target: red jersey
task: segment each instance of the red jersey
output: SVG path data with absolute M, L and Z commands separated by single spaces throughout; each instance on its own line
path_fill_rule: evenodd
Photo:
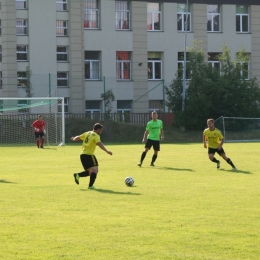
M 41 121 L 37 120 L 33 122 L 32 126 L 35 128 L 40 129 L 38 131 L 34 130 L 34 132 L 41 132 L 39 133 L 43 132 L 44 127 L 43 129 L 44 125 L 45 127 L 45 123 L 42 119 Z

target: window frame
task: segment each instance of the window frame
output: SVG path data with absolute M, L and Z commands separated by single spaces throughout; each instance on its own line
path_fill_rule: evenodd
M 184 52 L 178 52 L 178 77 L 182 79 L 183 79 L 184 63 Z M 188 80 L 192 79 L 191 78 L 191 76 L 192 72 L 188 70 L 188 66 L 187 65 L 189 62 L 189 54 L 187 51 L 186 56 L 186 75 L 185 79 Z M 183 55 L 183 59 L 179 59 L 179 57 L 182 57 Z M 181 75 L 179 74 L 181 71 Z
M 26 61 L 28 61 L 28 46 L 26 45 L 17 45 L 16 55 L 17 53 L 16 57 L 17 55 L 17 60 L 18 62 L 23 61 L 21 62 Z M 24 55 L 26 56 L 26 59 L 18 59 L 18 57 L 20 54 L 21 56 Z M 24 51 L 20 51 L 22 50 L 18 51 L 19 46 L 20 47 L 24 47 L 27 49 Z
M 57 74 L 57 86 L 58 88 L 62 88 L 66 87 L 65 88 L 69 87 L 69 72 L 67 71 L 58 71 Z M 63 81 L 67 83 L 66 85 L 58 85 L 60 84 L 58 83 Z M 62 73 L 67 75 L 64 77 L 60 77 L 62 76 L 58 77 L 60 76 L 58 75 Z
M 68 113 L 69 111 L 69 97 L 64 97 L 64 113 Z M 61 110 L 62 103 L 60 99 L 58 102 L 58 113 L 59 113 L 63 112 L 61 111 L 62 109 Z
M 20 19 L 16 19 L 16 35 L 28 35 L 28 20 L 26 19 L 22 19 L 18 18 Z M 19 25 L 18 27 L 18 22 L 20 21 L 22 25 Z M 17 32 L 20 30 L 19 29 L 23 32 L 21 33 Z
M 209 12 L 207 9 L 207 32 L 212 33 L 216 33 L 221 32 L 221 6 L 219 5 L 207 5 L 207 7 L 210 6 L 217 6 L 219 11 L 220 12 Z M 217 30 L 215 30 L 214 25 L 214 17 L 217 16 L 218 16 L 218 25 L 219 29 Z M 211 16 L 210 22 L 211 20 L 211 26 L 210 31 L 208 28 L 209 16 Z
M 177 31 L 180 32 L 184 32 L 186 31 L 185 28 L 186 17 L 186 13 L 185 11 L 181 12 L 182 11 L 177 11 Z M 188 4 L 188 9 L 187 13 L 188 19 L 187 18 L 188 25 L 187 27 L 187 32 L 191 32 L 191 13 L 190 8 L 191 6 L 192 5 Z M 178 28 L 179 22 L 178 24 L 179 18 L 179 14 L 181 17 L 181 29 Z M 178 6 L 180 5 L 184 5 L 186 9 L 186 4 L 178 4 Z
M 84 0 L 84 29 L 89 30 L 96 30 L 100 29 L 100 10 L 99 6 L 100 6 L 99 0 L 88 0 Z M 88 7 L 88 4 L 92 5 L 90 4 L 96 5 L 97 8 L 92 8 Z M 96 24 L 96 26 L 92 26 L 94 25 L 95 22 Z M 89 15 L 90 19 L 87 19 Z M 89 1 L 93 1 L 91 2 L 87 2 Z M 94 1 L 96 2 L 92 2 Z M 93 18 L 94 16 L 94 20 Z M 96 16 L 96 20 L 95 18 Z
M 68 0 L 56 0 L 56 11 L 59 12 L 63 12 L 68 11 Z M 66 6 L 64 10 L 64 5 Z M 61 7 L 61 8 L 58 7 L 62 6 Z
M 56 49 L 56 54 L 57 62 L 68 62 L 68 46 L 57 46 Z M 64 55 L 66 56 L 66 60 L 64 59 L 60 59 L 59 60 L 58 55 Z M 58 48 L 66 48 L 66 51 L 65 52 L 59 51 L 58 52 Z
M 24 10 L 28 9 L 27 6 L 27 0 L 16 0 L 16 10 Z M 22 5 L 23 2 L 23 7 L 21 7 Z
M 100 51 L 85 51 L 85 63 L 84 67 L 85 71 L 85 80 L 100 80 L 101 78 L 101 63 L 100 58 L 101 54 Z M 92 52 L 92 56 L 91 58 L 87 57 L 88 52 Z M 87 66 L 89 63 L 89 71 L 87 71 Z M 95 68 L 98 68 L 98 71 L 95 70 Z M 88 79 L 87 74 L 89 74 L 89 78 Z M 97 58 L 94 57 L 96 56 Z M 93 65 L 96 64 L 98 65 Z
M 213 69 L 218 69 L 221 74 L 221 63 L 218 59 L 217 61 L 218 56 L 222 54 L 223 53 L 213 52 L 208 52 L 208 63 L 211 67 Z
M 131 80 L 132 78 L 132 61 L 131 56 L 132 56 L 131 52 L 127 51 L 117 51 L 116 54 L 116 80 L 119 81 L 124 81 Z M 129 59 L 120 59 L 119 54 L 121 53 L 126 53 L 128 54 L 128 58 L 131 58 Z M 128 73 L 128 77 L 127 75 Z M 123 57 L 123 54 L 122 55 Z
M 24 83 L 27 83 L 27 75 L 26 71 L 17 71 L 17 87 L 24 87 L 27 85 Z
M 64 37 L 68 36 L 68 21 L 66 20 L 56 20 L 56 36 L 59 37 Z M 60 23 L 64 23 L 63 26 L 59 26 L 59 24 L 62 24 Z
M 131 17 L 130 14 L 130 5 L 128 1 L 115 1 L 115 28 L 117 31 L 124 30 L 130 30 Z M 117 9 L 117 4 L 119 4 L 119 6 L 122 6 L 118 3 L 122 2 L 127 6 L 127 9 Z M 119 15 L 120 17 L 121 18 L 117 19 Z M 127 18 L 126 20 L 124 19 L 125 17 Z M 125 22 L 125 21 L 127 21 L 126 25 Z M 116 24 L 119 23 L 119 25 Z M 124 22 L 121 22 L 122 21 Z
M 155 3 L 159 5 L 159 11 L 150 10 L 148 9 L 149 4 L 156 4 L 154 3 L 147 3 L 147 31 L 162 31 L 162 17 L 161 4 L 159 3 Z M 155 20 L 157 19 L 155 17 L 156 13 L 158 16 L 158 21 L 159 19 L 158 25 L 159 23 L 159 29 L 156 29 L 155 26 L 155 22 L 156 24 Z M 148 16 L 151 16 L 151 24 L 148 24 L 149 19 L 150 17 Z

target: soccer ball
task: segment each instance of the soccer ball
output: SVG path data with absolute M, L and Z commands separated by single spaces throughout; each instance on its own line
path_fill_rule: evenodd
M 129 176 L 130 177 L 126 177 L 125 180 L 125 184 L 128 186 L 133 186 L 134 183 L 134 179 L 133 178 Z

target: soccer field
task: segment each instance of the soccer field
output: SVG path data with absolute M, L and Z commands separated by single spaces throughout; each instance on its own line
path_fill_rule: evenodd
M 260 191 L 259 143 L 226 143 L 224 146 L 227 156 L 231 158 L 238 170 L 234 171 L 221 157 L 221 166 L 219 170 L 207 157 L 207 149 L 203 148 L 203 144 L 161 144 L 161 149 L 154 167 L 149 166 L 153 152 L 149 151 L 141 168 L 137 167 L 144 144 L 132 145 L 105 145 L 113 153 L 112 157 L 97 147 L 96 155 L 100 165 L 95 186 L 98 190 L 87 190 L 89 178 L 80 178 L 80 186 L 74 183 L 73 173 L 82 171 L 79 156 L 82 144 L 78 141 L 77 145 L 69 145 L 62 147 L 47 147 L 41 150 L 34 147 L 1 147 L 0 196 L 1 203 L 0 226 L 0 259 L 45 259 L 67 259 L 103 259 L 108 260 L 157 259 L 222 260 L 259 259 L 260 255 L 260 209 L 259 205 Z M 132 176 L 135 182 L 133 187 L 128 187 L 123 183 L 126 176 Z

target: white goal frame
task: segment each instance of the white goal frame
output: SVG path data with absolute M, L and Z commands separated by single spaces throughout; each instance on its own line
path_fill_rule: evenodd
M 60 103 L 61 111 L 62 112 L 58 112 L 61 114 L 61 120 L 62 124 L 61 131 L 61 142 L 57 145 L 60 146 L 64 146 L 65 144 L 65 118 L 64 97 L 33 97 L 29 98 L 11 97 L 7 98 L 3 97 L 0 97 L 0 100 L 13 100 L 15 101 L 16 99 L 18 103 L 18 101 L 27 100 L 37 100 L 41 101 L 54 100 L 61 100 L 61 105 Z M 0 115 L 1 117 L 1 112 Z M 39 114 L 41 114 L 40 112 Z M 58 102 L 57 103 L 58 105 Z
M 260 118 L 256 118 L 238 117 L 229 117 L 221 116 L 215 120 L 215 128 L 217 122 L 222 120 L 222 129 L 218 129 L 222 131 L 225 141 L 226 142 L 260 142 L 260 128 L 256 131 L 259 131 L 259 134 L 256 135 L 259 136 L 259 138 L 255 138 L 249 139 L 248 138 L 244 139 L 230 139 L 228 133 L 232 131 L 227 131 L 225 124 L 225 120 L 231 119 L 236 120 L 258 120 L 260 125 Z M 249 132 L 249 130 L 243 130 L 245 131 L 240 131 L 243 132 Z M 239 124 L 238 127 L 239 129 Z M 253 130 L 252 131 L 253 133 Z

